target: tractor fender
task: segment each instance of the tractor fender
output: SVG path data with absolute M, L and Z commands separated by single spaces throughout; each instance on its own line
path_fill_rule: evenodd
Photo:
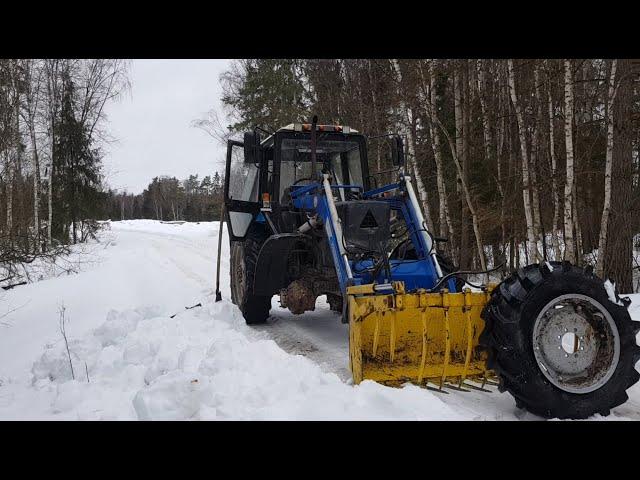
M 257 295 L 272 295 L 280 291 L 280 289 L 287 287 L 287 263 L 290 251 L 295 247 L 302 243 L 313 252 L 311 238 L 307 235 L 299 233 L 284 233 L 270 236 L 263 244 L 258 257 L 254 279 L 254 293 Z

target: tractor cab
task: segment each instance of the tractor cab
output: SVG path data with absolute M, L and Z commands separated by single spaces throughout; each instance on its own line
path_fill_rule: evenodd
M 312 149 L 311 124 L 296 123 L 285 126 L 263 139 L 258 130 L 245 133 L 243 141 L 229 140 L 228 145 L 225 184 L 225 200 L 231 238 L 236 241 L 245 238 L 250 223 L 255 220 L 266 221 L 260 211 L 267 203 L 277 217 L 284 211 L 290 211 L 294 206 L 291 194 L 302 187 L 321 181 L 323 172 L 328 173 L 336 202 L 346 202 L 361 199 L 363 193 L 377 187 L 380 180 L 399 170 L 402 154 L 402 142 L 399 137 L 384 135 L 371 140 L 349 126 L 333 125 L 316 125 L 315 148 Z M 369 157 L 374 157 L 374 172 L 370 171 Z M 381 169 L 385 166 L 393 165 L 391 169 Z M 315 150 L 315 162 L 312 157 Z
M 365 137 L 354 129 L 337 125 L 317 125 L 315 152 L 316 160 L 312 160 L 311 135 L 311 124 L 289 124 L 263 139 L 258 131 L 245 133 L 243 141 L 229 141 L 228 145 L 225 184 L 225 196 L 231 237 L 235 240 L 243 240 L 253 219 L 265 221 L 260 209 L 267 204 L 276 211 L 289 210 L 292 206 L 291 192 L 321 178 L 322 170 L 328 167 L 331 183 L 337 185 L 351 185 L 355 187 L 340 189 L 337 193 L 339 199 L 343 201 L 356 198 L 358 191 L 368 190 L 370 182 L 367 158 L 367 143 Z

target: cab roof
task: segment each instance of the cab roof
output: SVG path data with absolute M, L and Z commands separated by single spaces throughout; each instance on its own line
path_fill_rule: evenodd
M 318 131 L 325 132 L 335 132 L 348 134 L 351 133 L 358 133 L 358 131 L 348 126 L 338 125 L 322 125 L 318 124 L 317 127 Z M 300 132 L 305 131 L 311 131 L 311 123 L 291 123 L 279 129 L 278 131 L 296 131 Z

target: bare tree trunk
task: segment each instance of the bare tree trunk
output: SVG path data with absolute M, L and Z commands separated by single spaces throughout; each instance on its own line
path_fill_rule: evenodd
M 55 130 L 58 105 L 58 88 L 57 84 L 59 72 L 59 60 L 53 59 L 45 61 L 47 94 L 49 123 L 50 161 L 48 189 L 47 195 L 48 199 L 47 245 L 49 249 L 52 244 L 53 204 L 52 206 L 53 196 L 53 190 L 55 163 L 55 138 L 56 134 Z
M 54 168 L 53 161 L 53 156 L 49 170 L 49 176 L 47 197 L 48 201 L 48 212 L 47 235 L 47 246 L 50 247 L 52 243 L 52 224 L 53 212 L 52 203 L 53 181 L 53 172 Z
M 378 115 L 377 101 L 376 96 L 376 86 L 374 83 L 374 76 L 372 72 L 372 61 L 370 58 L 367 62 L 368 68 L 367 72 L 369 77 L 371 98 L 372 102 L 373 118 L 374 122 L 373 123 L 376 130 L 376 134 L 381 134 L 380 129 Z M 381 155 L 381 145 L 380 141 L 376 141 L 376 163 L 377 171 L 382 170 Z
M 465 201 L 470 212 L 476 241 L 476 245 L 478 252 L 478 256 L 482 270 L 486 270 L 486 261 L 483 247 L 483 243 L 480 231 L 478 218 L 476 212 L 467 183 L 465 176 L 463 174 L 462 166 L 457 153 L 456 146 L 448 131 L 442 123 L 439 118 L 436 111 L 433 111 L 433 118 L 445 136 L 449 145 L 460 182 Z
M 427 228 L 434 232 L 432 218 L 429 209 L 427 192 L 418 169 L 415 152 L 416 143 L 415 136 L 415 119 L 404 98 L 402 98 L 400 107 L 402 112 L 402 116 L 405 122 L 400 128 L 406 135 L 409 140 L 408 147 L 409 159 L 419 196 L 423 205 L 423 209 L 427 223 Z M 398 61 L 394 58 L 393 64 L 398 80 L 399 89 L 402 82 L 402 73 Z
M 33 197 L 34 205 L 34 234 L 36 249 L 38 249 L 40 236 L 39 203 L 40 205 L 40 176 L 39 171 L 40 169 L 35 136 L 32 132 L 33 153 L 32 156 L 34 170 L 33 179 L 34 199 Z
M 471 99 L 473 92 L 472 83 L 470 83 L 469 60 L 461 60 L 462 69 L 460 78 L 460 82 L 462 99 L 462 151 L 460 154 L 463 170 L 463 174 L 468 186 L 469 184 L 469 172 L 470 166 L 469 147 L 471 127 L 470 124 Z M 469 212 L 464 200 L 461 197 L 465 218 L 463 225 L 463 230 L 465 241 L 465 252 L 470 252 L 465 262 L 461 262 L 460 267 L 462 269 L 476 268 L 477 262 L 471 244 L 472 240 L 469 230 Z
M 454 93 L 454 105 L 455 127 L 456 132 L 455 139 L 455 147 L 457 159 L 460 161 L 460 169 L 458 173 L 459 180 L 458 187 L 461 190 L 461 183 L 466 181 L 466 163 L 465 134 L 464 129 L 465 123 L 462 91 L 464 86 L 463 76 L 460 66 L 456 65 L 454 68 L 453 85 Z M 460 209 L 460 237 L 459 264 L 461 269 L 466 269 L 470 268 L 471 258 L 471 254 L 468 243 L 467 204 L 464 192 L 462 191 L 460 197 L 461 202 Z
M 574 164 L 573 133 L 572 129 L 573 123 L 573 111 L 574 107 L 573 88 L 572 69 L 571 60 L 564 60 L 564 68 L 565 124 L 566 162 L 566 181 L 564 191 L 564 232 L 565 246 L 564 259 L 575 264 L 576 256 L 573 230 L 574 228 L 573 208 L 574 200 Z
M 437 110 L 437 98 L 435 60 L 429 61 L 429 95 L 427 101 L 427 108 L 429 119 L 429 127 L 436 168 L 437 185 L 439 201 L 439 207 L 440 237 L 449 237 L 449 246 L 451 255 L 454 256 L 455 249 L 454 238 L 454 230 L 448 206 L 446 186 L 444 178 L 444 170 L 442 156 L 442 148 L 439 130 L 434 119 L 434 114 Z
M 522 160 L 522 177 L 523 185 L 522 190 L 526 224 L 528 244 L 528 250 L 533 262 L 537 262 L 541 259 L 538 251 L 530 193 L 529 156 L 528 157 L 525 129 L 524 117 L 515 89 L 515 81 L 513 67 L 513 59 L 508 59 L 508 81 L 510 94 L 513 105 L 516 112 Z
M 536 105 L 535 110 L 535 122 L 532 134 L 531 163 L 530 169 L 531 179 L 531 188 L 533 208 L 533 217 L 534 233 L 538 242 L 542 243 L 542 252 L 545 253 L 546 249 L 545 239 L 543 233 L 544 229 L 542 224 L 542 220 L 540 207 L 538 175 L 540 162 L 540 141 L 542 133 L 542 129 L 537 126 L 542 124 L 541 119 L 542 103 L 540 89 L 539 65 L 536 63 L 534 67 L 534 76 Z M 538 249 L 539 258 L 543 258 L 540 253 Z
M 423 205 L 423 210 L 425 214 L 425 219 L 427 223 L 427 227 L 430 232 L 435 232 L 435 230 L 428 202 L 428 193 L 420 174 L 417 161 L 416 152 L 417 147 L 416 138 L 416 121 L 412 111 L 408 109 L 406 111 L 410 127 L 407 131 L 409 138 L 409 154 L 414 177 L 421 202 Z
M 503 186 L 502 159 L 506 133 L 506 116 L 504 110 L 504 105 L 502 92 L 498 92 L 497 96 L 498 100 L 498 114 L 501 120 L 496 126 L 497 130 L 497 153 L 496 157 L 497 179 L 497 186 L 500 197 L 500 214 L 501 236 L 501 245 L 503 258 L 505 256 L 506 246 L 506 238 L 505 203 L 505 190 Z
M 486 66 L 485 64 L 486 60 L 477 60 L 477 82 L 478 96 L 480 101 L 482 121 L 486 168 L 489 168 L 492 161 L 491 149 L 492 141 L 491 132 L 489 124 L 489 118 L 485 95 L 486 95 L 486 89 L 485 76 Z
M 455 164 L 461 179 L 462 188 L 467 205 L 471 214 L 474 233 L 476 240 L 476 244 L 478 251 L 478 255 L 482 270 L 486 270 L 486 261 L 483 246 L 482 238 L 480 233 L 479 224 L 475 208 L 472 201 L 470 192 L 468 188 L 466 180 L 462 174 L 462 166 L 455 151 L 455 147 L 451 138 L 442 125 L 438 120 L 439 125 L 445 134 L 450 146 Z
M 637 128 L 633 123 L 634 110 L 633 106 L 634 90 L 634 79 L 638 75 L 632 75 L 631 59 L 618 59 L 616 73 L 618 87 L 615 100 L 613 104 L 614 139 L 612 157 L 612 173 L 611 177 L 612 189 L 615 193 L 611 198 L 611 205 L 608 230 L 613 234 L 608 235 L 604 253 L 604 277 L 610 279 L 615 282 L 620 292 L 629 293 L 633 292 L 633 237 L 637 230 L 633 231 L 634 221 L 637 217 L 637 207 L 638 197 L 633 198 L 634 190 L 633 186 L 634 174 L 633 141 L 637 136 Z
M 26 102 L 26 112 L 23 116 L 27 126 L 32 147 L 33 181 L 33 206 L 34 246 L 36 253 L 40 248 L 40 220 L 39 216 L 40 194 L 40 169 L 36 131 L 36 118 L 41 89 L 42 69 L 34 67 L 35 63 L 33 60 L 25 60 L 23 64 L 25 75 L 25 83 L 24 94 Z M 35 79 L 33 73 L 37 71 L 37 75 Z
M 555 140 L 554 117 L 552 94 L 552 86 L 549 80 L 548 93 L 548 106 L 549 128 L 549 143 L 551 163 L 552 173 L 552 188 L 553 206 L 552 239 L 555 260 L 559 261 L 562 258 L 559 240 L 559 219 L 560 209 L 558 192 L 557 169 L 557 159 L 555 149 Z
M 577 265 L 582 265 L 582 258 L 584 250 L 583 247 L 583 240 L 581 226 L 579 218 L 578 205 L 577 184 L 574 180 L 573 191 L 573 200 L 574 198 L 573 207 L 574 235 L 574 240 L 576 251 L 576 257 L 575 261 Z M 574 155 L 574 161 L 575 159 L 575 153 Z
M 14 174 L 14 167 L 13 162 L 10 158 L 7 163 L 6 172 L 7 170 L 6 195 L 7 200 L 6 213 L 6 229 L 10 239 L 13 240 L 13 196 Z
M 613 158 L 613 137 L 614 131 L 613 106 L 616 90 L 615 86 L 616 76 L 617 60 L 613 59 L 611 63 L 611 70 L 609 78 L 609 84 L 605 118 L 607 127 L 606 159 L 605 168 L 604 200 L 598 246 L 598 256 L 596 266 L 596 274 L 602 278 L 604 269 L 604 252 L 606 245 L 608 224 L 609 220 L 611 204 L 611 181 Z

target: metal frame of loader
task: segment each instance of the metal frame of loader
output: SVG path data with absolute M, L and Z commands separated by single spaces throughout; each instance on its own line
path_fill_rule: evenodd
M 444 277 L 437 258 L 434 239 L 428 230 L 410 176 L 404 172 L 404 153 L 400 137 L 395 138 L 393 157 L 398 175 L 397 182 L 367 191 L 369 175 L 364 136 L 357 133 L 325 132 L 325 138 L 354 139 L 360 144 L 363 181 L 364 185 L 334 184 L 326 166 L 320 178 L 307 185 L 291 187 L 291 201 L 296 210 L 317 214 L 331 252 L 340 292 L 343 297 L 343 321 L 351 325 L 350 344 L 350 362 L 356 383 L 369 378 L 385 384 L 398 384 L 408 381 L 424 384 L 428 381 L 435 382 L 439 388 L 455 383 L 459 389 L 466 379 L 479 379 L 484 384 L 489 373 L 485 367 L 485 357 L 478 348 L 478 338 L 484 324 L 480 317 L 481 307 L 487 301 L 487 293 L 457 292 L 454 278 L 444 279 L 445 289 L 438 293 L 426 293 Z M 389 260 L 389 271 L 380 268 L 375 277 L 371 274 L 374 260 L 351 261 L 346 250 L 342 223 L 333 194 L 340 189 L 360 191 L 361 202 L 385 202 L 404 219 L 417 257 L 411 260 Z M 312 135 L 319 128 L 313 125 L 308 133 L 283 129 L 259 143 L 263 146 L 268 142 L 273 143 L 273 155 L 259 155 L 260 174 L 260 191 L 270 195 L 269 206 L 229 200 L 226 219 L 229 224 L 229 211 L 236 210 L 254 214 L 254 222 L 273 226 L 271 216 L 280 209 L 279 200 L 281 164 L 279 147 L 284 139 Z M 270 295 L 282 286 L 284 276 L 282 259 L 296 242 L 304 242 L 305 234 L 273 231 L 262 247 L 254 281 L 254 293 Z M 225 192 L 229 190 L 231 147 L 246 148 L 248 143 L 258 143 L 251 135 L 245 135 L 245 142 L 231 141 L 228 156 Z M 414 331 L 421 331 L 419 348 L 399 348 Z M 266 174 L 269 159 L 273 160 L 272 181 L 268 182 Z M 232 230 L 231 240 L 242 239 Z

